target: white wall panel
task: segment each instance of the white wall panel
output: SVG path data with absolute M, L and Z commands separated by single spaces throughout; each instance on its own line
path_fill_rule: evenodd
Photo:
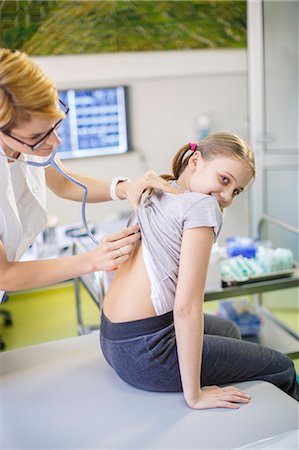
M 239 134 L 243 138 L 247 138 L 247 123 L 246 52 L 238 50 L 184 51 L 182 52 L 155 52 L 34 58 L 44 71 L 57 83 L 58 88 L 107 86 L 121 83 L 129 86 L 129 124 L 132 146 L 132 152 L 122 155 L 64 161 L 66 165 L 72 170 L 98 177 L 110 178 L 119 175 L 124 175 L 134 178 L 148 169 L 152 169 L 159 173 L 169 171 L 171 158 L 180 146 L 189 141 L 196 139 L 196 117 L 201 114 L 208 114 L 211 119 L 211 132 L 225 130 Z M 222 239 L 228 234 L 248 234 L 248 219 L 247 198 L 246 193 L 227 213 Z M 80 221 L 80 206 L 74 203 L 58 199 L 49 192 L 48 199 L 48 211 L 59 216 L 59 223 L 68 223 Z M 126 202 L 110 202 L 106 204 L 88 205 L 88 217 L 96 222 L 104 220 L 120 212 L 128 209 Z

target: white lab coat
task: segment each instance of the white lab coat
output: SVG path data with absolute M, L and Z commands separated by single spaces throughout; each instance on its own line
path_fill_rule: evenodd
M 45 172 L 44 168 L 30 166 L 18 161 L 9 164 L 6 157 L 1 156 L 5 153 L 1 147 L 0 148 L 0 183 L 0 238 L 5 248 L 8 260 L 11 261 L 18 261 L 40 232 L 46 223 L 46 191 Z M 44 158 L 21 154 L 19 158 L 23 160 L 32 160 L 41 162 Z M 0 303 L 4 292 L 0 290 Z

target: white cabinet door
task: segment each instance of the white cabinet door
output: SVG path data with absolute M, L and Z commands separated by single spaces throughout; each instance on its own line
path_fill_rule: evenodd
M 297 260 L 299 259 L 298 224 L 298 194 L 299 190 L 298 173 L 299 125 L 299 1 L 248 1 L 248 65 L 250 142 L 255 151 L 257 170 L 256 180 L 251 189 L 251 228 L 252 234 L 257 235 L 258 224 L 261 216 L 266 215 L 270 221 L 265 222 L 262 228 L 262 236 L 272 241 L 275 247 L 281 246 L 291 248 Z M 284 228 L 283 224 L 289 225 Z

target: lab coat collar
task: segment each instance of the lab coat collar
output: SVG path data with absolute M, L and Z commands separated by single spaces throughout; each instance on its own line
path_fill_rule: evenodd
M 42 162 L 47 160 L 49 158 L 38 157 L 25 154 L 21 153 L 17 160 L 13 162 L 9 163 L 7 157 L 1 157 L 0 164 L 4 161 L 4 169 L 8 177 L 10 178 L 10 169 L 9 165 L 14 164 L 18 165 L 18 168 L 23 175 L 28 188 L 43 209 L 45 206 L 45 201 L 46 191 L 43 187 L 44 183 L 44 167 L 33 167 L 21 161 L 33 161 Z M 12 194 L 11 190 L 12 186 L 11 183 L 6 183 L 8 196 Z M 0 152 L 5 156 L 4 150 L 0 147 Z M 2 185 L 1 190 L 2 192 L 3 187 Z
M 10 164 L 17 164 L 18 176 L 24 178 L 25 184 L 27 188 L 26 200 L 24 204 L 17 205 L 13 188 L 9 164 L 7 158 L 0 156 L 0 208 L 3 212 L 6 219 L 4 226 L 7 239 L 4 243 L 9 261 L 18 260 L 22 255 L 45 225 L 46 221 L 46 213 L 45 209 L 46 203 L 46 188 L 44 168 L 37 167 L 33 167 L 17 161 Z M 24 230 L 19 215 L 19 210 L 24 217 L 32 216 L 32 225 L 30 230 Z M 20 160 L 40 160 L 40 158 L 20 154 Z M 0 147 L 0 152 L 4 155 L 4 150 Z

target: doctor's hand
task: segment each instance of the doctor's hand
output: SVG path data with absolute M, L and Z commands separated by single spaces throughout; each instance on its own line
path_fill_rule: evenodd
M 240 403 L 243 404 L 247 404 L 250 400 L 251 397 L 246 393 L 233 386 L 228 386 L 223 388 L 216 386 L 210 386 L 206 387 L 202 387 L 199 391 L 197 398 L 191 399 L 187 401 L 189 407 L 196 409 L 226 408 L 233 409 L 237 409 L 240 407 Z
M 174 187 L 170 185 L 167 181 L 162 178 L 153 171 L 149 171 L 144 174 L 138 178 L 130 182 L 129 181 L 121 182 L 117 184 L 117 193 L 120 198 L 126 198 L 130 204 L 133 209 L 137 207 L 140 202 L 143 192 L 147 189 L 158 189 L 168 193 L 177 194 L 178 190 Z
M 129 259 L 129 256 L 134 247 L 134 245 L 140 238 L 139 225 L 134 225 L 120 231 L 105 235 L 95 249 L 89 252 L 92 259 L 93 271 L 98 271 L 102 270 L 107 271 L 115 270 L 118 266 Z

